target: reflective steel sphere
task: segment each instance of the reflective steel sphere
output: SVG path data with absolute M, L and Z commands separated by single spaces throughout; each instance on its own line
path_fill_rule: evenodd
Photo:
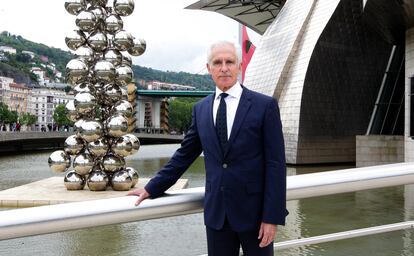
M 82 60 L 78 59 L 71 59 L 66 66 L 66 68 L 67 78 L 70 83 L 75 84 L 79 83 L 85 80 L 88 74 L 88 66 Z
M 128 95 L 135 95 L 137 88 L 135 84 L 133 83 L 131 83 L 127 85 L 127 91 Z
M 106 17 L 107 13 L 105 9 L 102 7 L 105 7 L 105 5 L 103 6 L 92 6 L 87 10 L 93 13 L 97 19 L 97 21 L 103 21 Z
M 74 155 L 78 154 L 78 153 L 84 149 L 84 143 L 82 139 L 76 135 L 71 135 L 65 140 L 64 145 L 64 150 L 67 154 Z
M 77 84 L 73 89 L 73 90 L 75 94 L 82 93 L 89 93 L 93 95 L 94 95 L 95 91 L 93 85 L 89 84 L 91 83 L 84 82 L 83 83 Z
M 104 103 L 108 105 L 111 105 L 117 102 L 122 99 L 122 92 L 119 86 L 111 84 L 108 84 L 103 87 L 104 95 L 103 93 Z
M 93 6 L 100 6 L 105 7 L 107 4 L 108 0 L 89 0 L 90 4 Z
M 134 1 L 132 0 L 114 0 L 114 6 L 115 12 L 122 16 L 127 16 L 131 14 L 133 12 L 134 8 Z
M 118 66 L 121 64 L 122 60 L 122 55 L 119 50 L 111 48 L 111 49 L 106 50 L 104 54 L 104 60 L 111 62 L 114 66 Z
M 102 126 L 99 122 L 95 121 L 84 121 L 81 123 L 80 132 L 80 136 L 87 142 L 91 142 L 96 140 L 103 136 L 103 131 Z
M 112 172 L 125 166 L 125 161 L 123 158 L 113 154 L 108 154 L 103 157 L 102 162 L 103 166 L 105 171 L 110 172 Z
M 81 46 L 76 50 L 74 54 L 78 57 L 78 59 L 84 62 L 84 63 L 89 65 L 93 63 L 94 61 L 94 53 L 92 49 L 90 47 L 86 46 Z
M 107 186 L 109 181 L 108 176 L 105 172 L 99 169 L 97 169 L 92 171 L 91 171 L 87 179 L 87 184 L 90 190 L 93 191 L 101 191 L 105 190 Z
M 53 172 L 65 172 L 70 165 L 70 156 L 63 151 L 64 150 L 58 150 L 56 151 L 55 151 L 49 156 L 48 161 L 49 166 Z
M 132 104 L 125 100 L 120 100 L 122 101 L 118 101 L 114 107 L 114 110 L 115 114 L 120 114 L 128 118 L 132 116 L 134 111 Z
M 128 137 L 132 144 L 132 153 L 130 154 L 133 154 L 137 152 L 139 150 L 140 146 L 140 142 L 138 138 L 133 134 L 128 134 L 124 135 L 124 137 Z
M 134 43 L 132 47 L 128 49 L 128 53 L 129 53 L 133 56 L 139 56 L 143 54 L 145 52 L 146 48 L 146 43 L 144 39 L 134 39 L 133 42 Z
M 121 137 L 113 144 L 111 148 L 114 152 L 116 154 L 125 157 L 131 154 L 132 150 L 132 144 L 128 137 L 123 137 L 125 136 Z
M 76 15 L 80 12 L 86 9 L 86 4 L 85 0 L 70 0 L 65 2 L 65 8 L 69 14 Z
M 111 185 L 113 189 L 113 190 L 120 191 L 126 191 L 130 189 L 132 185 L 132 179 L 129 174 L 126 170 L 119 170 L 112 175 L 111 181 Z
M 123 22 L 121 18 L 117 15 L 111 14 L 113 15 L 109 15 L 105 20 L 105 28 L 106 32 L 110 34 L 114 34 L 123 29 Z
M 96 77 L 99 81 L 106 82 L 112 82 L 115 77 L 115 69 L 114 65 L 110 62 L 105 60 L 101 60 L 96 63 L 94 69 L 94 73 Z
M 64 178 L 64 184 L 67 190 L 83 190 L 86 183 L 85 180 L 85 178 L 80 175 L 73 170 L 72 170 L 67 173 L 66 174 Z
M 132 167 L 126 167 L 125 169 L 128 173 L 129 175 L 132 179 L 132 183 L 131 187 L 133 188 L 138 183 L 139 179 L 139 175 L 137 171 L 137 170 Z
M 95 15 L 92 12 L 88 11 L 81 11 L 77 16 L 75 23 L 82 31 L 89 32 L 89 33 L 94 31 L 96 29 L 97 25 L 97 19 Z
M 76 134 L 76 135 L 80 136 L 81 127 L 82 123 L 86 120 L 80 119 L 78 120 L 74 123 L 74 131 Z
M 88 148 L 90 152 L 94 155 L 98 157 L 102 156 L 106 154 L 109 148 L 108 142 L 107 142 L 105 138 L 100 138 L 100 139 L 88 143 Z
M 72 30 L 70 34 L 65 38 L 65 42 L 69 49 L 76 51 L 78 48 L 85 44 L 86 40 L 85 34 L 81 31 L 77 30 Z
M 93 157 L 89 154 L 85 153 L 80 153 L 74 158 L 73 163 L 73 167 L 77 174 L 82 175 L 82 176 L 86 175 L 90 172 L 94 165 L 94 161 Z
M 67 112 L 67 118 L 72 121 L 74 122 L 76 121 L 78 117 L 78 113 L 76 109 L 74 104 L 74 100 L 70 100 L 65 104 L 65 108 Z
M 93 110 L 96 106 L 96 99 L 93 95 L 88 92 L 80 92 L 75 95 L 74 104 L 76 109 L 80 114 L 84 114 L 89 112 Z
M 123 86 L 125 86 L 131 82 L 133 78 L 133 72 L 131 68 L 127 66 L 121 66 L 117 68 L 116 69 L 116 79 L 119 84 Z
M 108 42 L 107 38 L 105 34 L 100 32 L 96 32 L 92 34 L 91 34 L 87 40 L 88 44 L 94 51 L 99 52 L 103 52 L 108 46 Z
M 120 137 L 123 135 L 127 134 L 128 124 L 127 120 L 124 116 L 120 115 L 116 115 L 107 119 L 106 124 L 107 134 L 113 137 Z
M 127 50 L 133 46 L 133 38 L 131 34 L 123 30 L 118 32 L 115 35 L 114 41 L 113 42 L 115 46 L 118 50 L 123 51 Z
M 122 65 L 131 67 L 132 65 L 132 59 L 129 53 L 125 52 L 121 52 L 122 56 L 122 63 L 121 63 Z

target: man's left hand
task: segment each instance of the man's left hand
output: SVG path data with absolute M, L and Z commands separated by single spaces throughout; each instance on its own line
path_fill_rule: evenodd
M 260 226 L 259 234 L 258 239 L 261 239 L 260 245 L 258 246 L 262 248 L 267 246 L 271 243 L 272 243 L 274 239 L 277 232 L 277 225 L 266 223 L 262 222 Z

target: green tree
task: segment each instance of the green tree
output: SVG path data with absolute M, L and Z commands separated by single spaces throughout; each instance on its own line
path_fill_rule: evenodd
M 175 130 L 180 132 L 181 133 L 187 130 L 191 124 L 191 118 L 192 108 L 195 103 L 195 100 L 184 99 L 180 99 L 176 98 L 178 99 L 171 100 L 169 106 L 169 125 L 171 130 Z
M 38 118 L 34 115 L 29 113 L 23 113 L 20 117 L 19 119 L 21 123 L 21 124 L 30 126 L 31 125 L 35 124 L 37 119 Z
M 9 111 L 6 118 L 5 123 L 10 124 L 15 123 L 19 120 L 18 119 L 19 116 L 17 111 Z
M 9 114 L 8 106 L 5 103 L 1 102 L 0 103 L 0 123 L 5 123 Z
M 64 125 L 73 125 L 73 122 L 68 119 L 67 116 L 67 111 L 65 107 L 65 105 L 61 104 L 56 107 L 54 112 L 53 115 L 54 122 L 59 126 Z

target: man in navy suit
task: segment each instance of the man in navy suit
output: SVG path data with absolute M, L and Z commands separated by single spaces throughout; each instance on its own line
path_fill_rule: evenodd
M 192 123 L 180 147 L 169 161 L 145 187 L 132 191 L 128 195 L 138 195 L 136 205 L 146 198 L 155 198 L 161 196 L 168 188 L 172 186 L 200 154 L 204 152 L 206 175 L 204 207 L 204 218 L 207 234 L 208 256 L 233 256 L 239 255 L 240 244 L 246 256 L 273 255 L 273 243 L 277 230 L 277 225 L 284 225 L 287 213 L 286 206 L 286 171 L 283 135 L 278 106 L 273 98 L 249 90 L 241 85 L 237 80 L 242 65 L 240 53 L 235 45 L 229 42 L 219 42 L 212 45 L 208 57 L 207 68 L 216 85 L 216 93 L 205 98 L 194 106 L 192 114 Z

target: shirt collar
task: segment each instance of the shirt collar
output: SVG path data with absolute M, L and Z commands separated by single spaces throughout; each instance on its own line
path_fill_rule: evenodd
M 238 81 L 230 88 L 230 89 L 225 92 L 231 97 L 240 98 L 242 93 L 243 89 Z M 216 101 L 219 97 L 222 92 L 223 94 L 223 91 L 222 91 L 216 87 L 215 99 Z

